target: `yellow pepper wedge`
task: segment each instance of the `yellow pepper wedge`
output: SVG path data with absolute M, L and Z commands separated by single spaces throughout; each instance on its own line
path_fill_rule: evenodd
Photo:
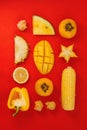
M 22 88 L 17 87 L 13 88 L 10 92 L 8 99 L 7 105 L 9 109 L 15 109 L 16 110 L 14 114 L 13 112 L 13 116 L 16 116 L 18 114 L 19 110 L 23 111 L 27 111 L 29 109 L 30 105 L 30 100 L 28 92 L 26 88 Z

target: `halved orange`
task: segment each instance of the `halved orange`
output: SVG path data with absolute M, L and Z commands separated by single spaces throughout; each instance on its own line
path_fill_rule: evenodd
M 14 70 L 13 75 L 13 77 L 14 81 L 15 81 L 20 84 L 26 83 L 27 82 L 29 78 L 29 74 L 27 70 L 28 69 L 26 69 L 23 67 L 18 67 Z

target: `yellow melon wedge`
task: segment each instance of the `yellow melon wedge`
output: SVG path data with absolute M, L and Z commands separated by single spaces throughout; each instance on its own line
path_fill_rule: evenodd
M 28 44 L 25 39 L 20 36 L 16 36 L 14 39 L 15 45 L 15 63 L 17 64 L 21 62 L 25 62 L 23 61 L 27 58 L 29 49 Z
M 33 18 L 33 34 L 36 35 L 55 35 L 55 32 L 53 27 L 51 23 L 45 19 L 39 16 L 34 15 Z

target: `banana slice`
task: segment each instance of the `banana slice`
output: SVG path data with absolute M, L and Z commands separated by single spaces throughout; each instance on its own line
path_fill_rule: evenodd
M 33 34 L 36 35 L 55 35 L 55 32 L 53 27 L 51 23 L 45 19 L 39 16 L 35 16 L 34 14 L 33 19 Z
M 15 62 L 16 64 L 21 62 L 25 62 L 23 61 L 27 58 L 29 49 L 27 42 L 21 37 L 20 36 L 16 36 L 14 39 L 15 43 Z

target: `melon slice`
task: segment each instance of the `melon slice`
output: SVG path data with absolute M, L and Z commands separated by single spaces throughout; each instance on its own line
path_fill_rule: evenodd
M 21 62 L 25 62 L 23 61 L 27 58 L 29 49 L 28 44 L 25 40 L 23 40 L 25 39 L 20 36 L 16 36 L 14 39 L 15 43 L 15 62 L 16 64 Z
M 53 27 L 51 23 L 45 19 L 39 16 L 34 15 L 33 18 L 33 34 L 36 35 L 55 35 L 55 32 Z

